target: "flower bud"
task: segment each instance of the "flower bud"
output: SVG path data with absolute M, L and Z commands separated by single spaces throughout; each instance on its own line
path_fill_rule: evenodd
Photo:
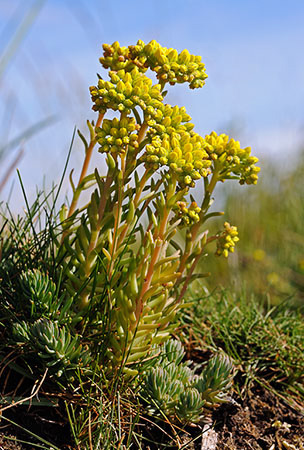
M 179 55 L 178 60 L 180 63 L 185 64 L 189 63 L 190 61 L 190 55 L 188 50 L 186 49 L 184 49 Z
M 169 53 L 167 55 L 168 60 L 171 62 L 176 62 L 178 59 L 178 53 L 176 49 L 170 49 Z

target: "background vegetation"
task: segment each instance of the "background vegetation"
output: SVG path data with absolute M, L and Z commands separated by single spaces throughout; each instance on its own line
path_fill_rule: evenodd
M 227 262 L 219 259 L 208 261 L 205 268 L 211 272 L 211 277 L 207 281 L 208 290 L 212 290 L 218 286 L 230 287 L 237 291 L 245 289 L 249 292 L 255 293 L 260 298 L 265 300 L 268 295 L 272 303 L 277 303 L 289 297 L 299 304 L 303 304 L 304 279 L 304 236 L 303 232 L 304 192 L 303 178 L 304 164 L 304 153 L 299 150 L 299 157 L 289 169 L 282 165 L 275 165 L 270 161 L 264 161 L 258 185 L 254 189 L 248 188 L 243 191 L 236 186 L 226 192 L 222 192 L 225 205 L 222 210 L 227 211 L 227 220 L 238 224 L 240 244 L 234 253 Z

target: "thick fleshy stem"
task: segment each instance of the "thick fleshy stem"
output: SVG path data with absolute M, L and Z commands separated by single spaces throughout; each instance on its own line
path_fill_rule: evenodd
M 137 210 L 142 192 L 148 180 L 152 174 L 152 172 L 151 171 L 147 169 L 144 174 L 136 191 L 136 194 L 133 201 L 134 201 L 134 209 Z M 117 247 L 119 247 L 123 242 L 127 234 L 130 227 L 130 223 L 125 223 L 124 227 L 121 232 L 117 241 Z
M 211 242 L 217 239 L 217 236 L 213 236 L 209 238 L 208 238 L 206 242 L 202 247 L 200 251 L 196 256 L 192 264 L 185 280 L 184 282 L 176 303 L 180 303 L 187 289 L 194 271 L 197 265 L 206 246 Z
M 193 244 L 196 238 L 205 215 L 209 208 L 210 198 L 215 187 L 219 179 L 218 177 L 219 171 L 215 166 L 215 169 L 211 179 L 207 186 L 205 190 L 205 195 L 201 206 L 200 221 L 194 224 L 190 229 L 190 238 L 186 244 L 186 249 L 181 259 L 180 264 L 178 271 L 182 274 L 184 272 L 188 258 L 192 252 L 193 248 Z
M 98 212 L 98 219 L 95 230 L 91 232 L 91 236 L 86 256 L 85 267 L 84 266 L 85 276 L 88 277 L 91 275 L 92 265 L 92 261 L 91 254 L 95 251 L 97 244 L 102 223 L 102 221 L 110 188 L 113 181 L 113 177 L 108 172 L 104 186 L 102 194 L 100 200 Z M 87 307 L 89 302 L 89 295 L 84 289 L 80 296 L 81 300 L 79 305 L 80 309 Z
M 121 161 L 122 183 L 119 187 L 119 195 L 118 204 L 119 212 L 117 209 L 117 213 L 115 217 L 115 221 L 113 237 L 113 245 L 111 255 L 113 255 L 116 250 L 122 243 L 127 233 L 130 225 L 126 223 L 124 228 L 118 238 L 117 231 L 120 221 L 117 219 L 121 217 L 122 194 L 121 190 L 123 185 L 123 179 L 125 174 L 126 168 L 126 155 L 121 155 Z M 152 174 L 147 168 L 141 180 L 134 199 L 134 209 L 137 210 L 139 200 L 147 181 Z M 138 143 L 142 142 L 145 136 L 146 131 L 148 127 L 147 123 L 143 123 L 138 133 Z M 112 258 L 108 272 L 109 278 L 111 275 L 115 261 Z M 126 115 L 122 112 L 121 119 Z
M 113 257 L 118 247 L 118 239 L 119 241 L 118 233 L 118 229 L 120 224 L 122 212 L 123 192 L 124 181 L 125 167 L 125 154 L 121 154 L 121 170 L 119 174 L 119 178 L 117 183 L 118 197 L 116 207 L 114 212 L 113 210 L 114 217 L 114 221 L 113 240 L 110 252 L 111 256 L 111 260 L 108 266 L 108 271 L 107 269 L 109 279 L 111 278 L 115 261 Z
M 172 181 L 169 186 L 166 204 L 164 206 L 162 218 L 160 223 L 158 229 L 155 230 L 154 236 L 155 246 L 151 256 L 151 258 L 148 270 L 138 298 L 137 297 L 136 304 L 136 308 L 135 313 L 137 321 L 136 322 L 136 326 L 140 319 L 143 308 L 143 297 L 150 287 L 154 271 L 154 267 L 157 262 L 164 243 L 164 237 L 171 209 L 166 206 L 170 199 L 175 193 L 176 187 L 176 180 Z
M 138 143 L 140 144 L 143 140 L 145 136 L 146 132 L 148 128 L 148 124 L 144 122 L 141 126 L 138 133 Z
M 77 188 L 78 188 L 85 177 L 87 173 L 92 154 L 94 147 L 97 143 L 95 135 L 91 140 L 89 145 L 86 151 L 85 158 L 83 164 L 82 169 L 77 186 L 75 192 L 77 192 Z M 74 212 L 75 211 L 79 195 L 74 194 L 68 213 L 68 217 L 70 217 Z M 95 129 L 100 127 L 102 121 L 104 116 L 104 113 L 99 113 L 96 124 Z

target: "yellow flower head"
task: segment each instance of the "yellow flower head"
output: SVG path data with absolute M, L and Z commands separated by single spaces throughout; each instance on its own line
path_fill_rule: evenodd
M 218 256 L 223 255 L 224 257 L 228 257 L 229 252 L 234 252 L 234 248 L 236 243 L 239 241 L 237 227 L 235 226 L 231 226 L 228 222 L 224 222 L 224 229 L 219 235 L 218 234 L 216 255 Z
M 112 120 L 103 119 L 102 127 L 97 129 L 97 141 L 100 145 L 99 151 L 102 153 L 106 153 L 121 154 L 125 152 L 128 147 L 128 151 L 133 151 L 138 148 L 138 140 L 137 130 L 139 129 L 139 125 L 137 125 L 134 118 L 125 117 L 120 120 L 116 118 Z
M 156 73 L 159 81 L 163 86 L 167 81 L 172 85 L 180 83 L 188 82 L 191 89 L 203 87 L 207 75 L 205 71 L 205 66 L 201 61 L 201 56 L 191 55 L 186 49 L 179 53 L 175 49 L 163 47 L 154 40 L 150 41 L 146 46 L 143 41 L 139 40 L 136 45 L 132 45 L 128 47 L 121 47 L 117 41 L 111 45 L 107 44 L 103 45 L 104 54 L 100 61 L 104 68 L 116 71 L 123 69 L 126 71 L 131 71 L 136 67 L 140 72 L 144 73 L 149 68 Z
M 205 135 L 205 144 L 204 149 L 220 170 L 220 179 L 222 180 L 229 178 L 235 178 L 239 179 L 240 184 L 256 184 L 258 177 L 257 173 L 260 171 L 260 168 L 255 166 L 255 163 L 258 162 L 258 158 L 251 156 L 251 151 L 250 146 L 242 149 L 239 142 L 228 138 L 230 137 L 224 134 L 218 135 L 214 131 L 209 135 Z
M 90 87 L 91 98 L 94 103 L 93 109 L 97 111 L 104 111 L 110 109 L 128 113 L 138 105 L 144 112 L 150 106 L 154 109 L 162 104 L 163 98 L 160 92 L 161 88 L 159 84 L 153 85 L 152 80 L 141 73 L 135 66 L 130 73 L 122 69 L 116 72 L 111 70 L 109 73 L 110 81 L 99 79 L 97 87 Z
M 175 208 L 173 208 L 175 212 L 177 217 L 181 219 L 181 226 L 190 226 L 196 223 L 200 220 L 200 216 L 199 215 L 201 211 L 201 209 L 197 204 L 195 201 L 192 201 L 190 205 L 188 207 L 188 201 L 187 203 L 184 199 L 183 201 L 178 201 L 174 207 Z
M 177 106 L 164 105 L 162 111 L 163 115 L 162 119 L 158 121 L 154 120 L 149 121 L 150 128 L 148 134 L 150 142 L 146 147 L 146 151 L 142 158 L 147 166 L 151 165 L 155 169 L 165 166 L 170 174 L 175 174 L 181 187 L 193 187 L 196 180 L 207 176 L 211 173 L 210 168 L 212 162 L 209 157 L 208 153 L 204 150 L 205 141 L 200 135 L 192 131 L 194 125 L 190 123 L 191 117 L 186 112 L 185 108 L 180 108 Z

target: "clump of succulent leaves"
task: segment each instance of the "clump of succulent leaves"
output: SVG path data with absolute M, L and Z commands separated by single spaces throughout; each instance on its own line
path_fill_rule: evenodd
M 143 372 L 142 380 L 143 384 L 141 395 L 147 402 L 147 410 L 154 416 L 180 423 L 198 422 L 209 421 L 210 412 L 213 406 L 228 401 L 227 393 L 231 385 L 233 374 L 233 365 L 227 355 L 219 353 L 211 358 L 199 374 L 189 367 L 192 361 L 184 361 L 185 352 L 180 341 L 170 339 L 164 344 L 153 349 L 152 357 Z
M 76 330 L 75 326 L 79 320 L 79 315 L 71 311 L 73 297 L 67 297 L 64 291 L 60 296 L 55 284 L 46 273 L 42 272 L 38 269 L 31 269 L 21 273 L 20 279 L 21 289 L 23 296 L 22 302 L 25 307 L 22 320 L 14 321 L 12 328 L 12 339 L 27 352 L 30 358 L 34 360 L 39 359 L 43 362 L 43 366 L 59 378 L 63 375 L 71 382 L 74 377 L 74 373 L 80 368 L 92 365 L 92 358 L 87 346 L 84 346 L 83 340 Z
M 224 213 L 209 211 L 216 183 L 234 179 L 241 184 L 256 184 L 259 170 L 249 147 L 241 148 L 240 143 L 224 134 L 211 133 L 203 137 L 194 131 L 194 125 L 184 107 L 165 103 L 167 88 L 178 83 L 187 83 L 191 89 L 202 88 L 207 77 L 201 57 L 163 47 L 154 40 L 147 44 L 139 40 L 136 45 L 121 47 L 118 42 L 103 45 L 104 54 L 99 60 L 108 74 L 98 79 L 97 85 L 89 88 L 97 121 L 87 121 L 89 138 L 78 131 L 86 152 L 77 184 L 70 173 L 72 196 L 70 204 L 63 205 L 60 211 L 60 221 L 52 232 L 52 248 L 44 253 L 43 264 L 35 268 L 33 264 L 16 274 L 14 283 L 22 292 L 24 308 L 18 311 L 18 300 L 14 303 L 18 320 L 12 320 L 13 336 L 25 358 L 39 359 L 41 367 L 47 367 L 54 378 L 73 380 L 78 369 L 83 375 L 100 372 L 110 380 L 120 373 L 127 379 L 137 376 L 139 369 L 156 347 L 167 341 L 175 328 L 177 312 L 188 305 L 185 294 L 190 282 L 203 275 L 195 271 L 201 257 L 215 250 L 216 255 L 228 256 L 238 240 L 237 228 L 225 222 L 222 230 L 210 236 L 207 226 L 207 220 Z M 180 362 L 181 350 L 178 344 L 171 344 L 177 355 L 175 362 L 171 361 L 166 347 L 167 368 L 163 359 L 159 367 L 151 368 L 146 374 L 145 389 L 165 413 L 183 420 L 197 420 L 203 406 L 221 399 L 220 393 L 225 386 L 225 375 L 229 380 L 228 361 L 217 355 L 199 376 L 194 376 L 188 367 Z M 101 156 L 94 170 L 89 167 L 95 147 Z M 181 382 L 167 384 L 166 379 L 173 379 L 177 373 Z M 200 199 L 195 197 L 199 183 L 204 191 Z M 147 74 L 148 69 L 157 76 L 154 81 Z M 90 195 L 86 203 L 82 200 L 84 191 Z M 48 257 L 53 266 L 46 271 Z M 34 233 L 33 245 L 40 237 Z M 172 385 L 172 391 L 165 390 Z

